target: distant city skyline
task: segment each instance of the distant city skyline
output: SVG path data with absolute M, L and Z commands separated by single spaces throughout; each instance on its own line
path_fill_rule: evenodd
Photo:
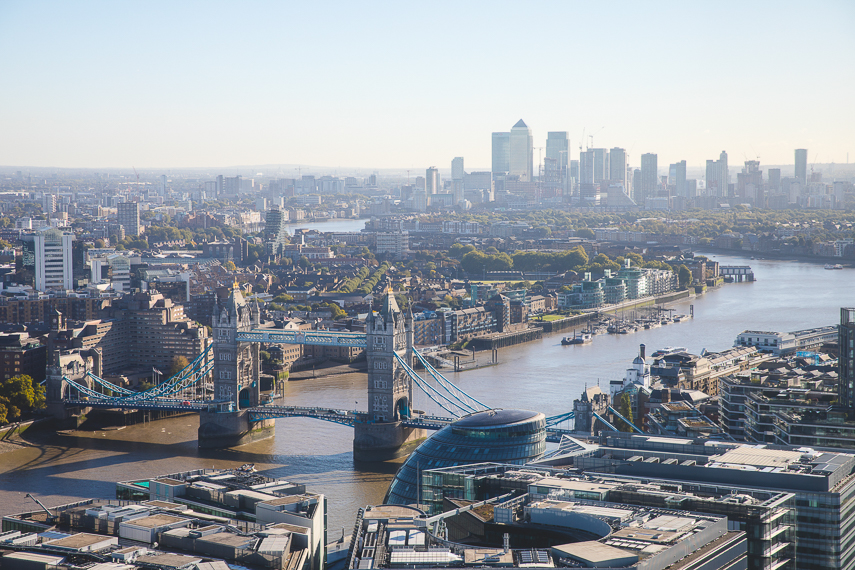
M 7 84 L 0 92 L 0 164 L 5 166 L 75 168 L 180 168 L 264 164 L 302 164 L 347 169 L 448 169 L 453 157 L 464 157 L 469 170 L 490 170 L 493 132 L 508 132 L 521 119 L 531 130 L 535 176 L 544 156 L 548 132 L 568 131 L 570 159 L 579 159 L 579 147 L 627 149 L 627 165 L 639 169 L 642 154 L 657 154 L 659 167 L 685 160 L 689 170 L 700 168 L 726 150 L 733 166 L 759 158 L 761 165 L 793 165 L 793 149 L 808 148 L 806 164 L 855 161 L 855 110 L 848 100 L 854 90 L 855 4 L 846 1 L 792 2 L 627 3 L 612 5 L 495 3 L 489 5 L 436 3 L 429 12 L 403 3 L 369 8 L 351 4 L 326 5 L 262 3 L 248 5 L 151 2 L 144 6 L 104 2 L 51 3 L 10 1 L 0 4 L 0 70 Z M 436 41 L 417 41 L 413 28 L 435 30 Z

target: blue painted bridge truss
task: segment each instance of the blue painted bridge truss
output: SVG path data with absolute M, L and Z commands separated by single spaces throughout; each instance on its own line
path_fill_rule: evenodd
M 196 412 L 207 411 L 234 411 L 233 403 L 214 400 L 191 400 L 180 396 L 204 380 L 213 370 L 213 349 L 209 347 L 182 370 L 164 382 L 146 391 L 140 392 L 121 387 L 91 373 L 87 373 L 90 385 L 64 377 L 69 396 L 64 400 L 67 407 L 79 407 Z M 413 353 L 433 383 L 420 376 L 410 363 L 396 354 L 397 361 L 419 390 L 446 412 L 449 416 L 431 416 L 405 417 L 402 422 L 404 426 L 428 430 L 442 429 L 457 419 L 469 414 L 487 410 L 492 408 L 465 392 L 436 370 L 421 353 L 413 348 Z M 238 333 L 236 340 L 240 342 L 294 344 L 367 348 L 366 334 L 360 333 L 329 331 L 290 331 L 257 329 Z M 247 409 L 252 421 L 299 417 L 312 418 L 348 426 L 372 421 L 364 411 L 336 409 L 327 407 L 310 407 L 266 405 Z M 546 418 L 547 441 L 558 442 L 563 434 L 573 434 L 572 430 L 560 428 L 560 424 L 574 420 L 573 411 Z M 608 427 L 615 428 L 603 420 Z

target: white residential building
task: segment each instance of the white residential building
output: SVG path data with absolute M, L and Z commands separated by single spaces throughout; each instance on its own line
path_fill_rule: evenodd
M 45 291 L 49 289 L 56 289 L 69 290 L 73 289 L 72 254 L 72 243 L 74 239 L 74 234 L 69 232 L 63 232 L 55 228 L 51 228 L 29 236 L 23 236 L 24 247 L 23 258 L 25 268 L 29 266 L 33 268 L 35 289 L 39 291 Z

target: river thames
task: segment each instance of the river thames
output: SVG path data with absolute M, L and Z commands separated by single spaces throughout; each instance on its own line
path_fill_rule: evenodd
M 35 509 L 35 504 L 23 495 L 30 491 L 49 506 L 87 497 L 114 498 L 116 481 L 207 467 L 234 467 L 253 462 L 262 474 L 305 483 L 310 491 L 327 494 L 329 502 L 329 539 L 337 539 L 341 528 L 351 526 L 358 507 L 381 501 L 397 465 L 354 465 L 351 449 L 352 429 L 311 419 L 277 419 L 276 437 L 231 450 L 218 451 L 198 450 L 195 443 L 198 416 L 189 415 L 111 431 L 77 432 L 72 437 L 45 433 L 28 436 L 23 444 L 0 455 L 0 515 Z M 500 365 L 451 375 L 452 380 L 479 400 L 496 407 L 518 407 L 542 411 L 548 416 L 568 411 L 585 386 L 600 383 L 605 390 L 610 379 L 621 378 L 643 342 L 651 351 L 667 346 L 682 346 L 693 352 L 731 348 L 736 335 L 745 329 L 790 331 L 839 323 L 839 307 L 855 305 L 855 269 L 825 270 L 822 264 L 717 255 L 711 257 L 725 265 L 752 265 L 757 282 L 728 284 L 691 300 L 671 305 L 678 313 L 687 313 L 693 303 L 695 319 L 626 335 L 602 335 L 586 346 L 560 346 L 561 334 L 548 335 L 539 341 L 500 350 Z M 287 383 L 285 403 L 295 405 L 319 405 L 351 409 L 366 409 L 366 375 L 356 373 Z M 353 231 L 362 228 L 363 221 L 337 221 L 295 227 L 316 227 L 324 231 Z

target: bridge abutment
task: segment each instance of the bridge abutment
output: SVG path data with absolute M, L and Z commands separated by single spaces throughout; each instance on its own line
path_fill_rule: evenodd
M 353 453 L 355 461 L 371 462 L 392 460 L 407 456 L 426 438 L 426 430 L 403 426 L 401 421 L 381 423 L 356 423 L 354 427 Z
M 235 412 L 200 412 L 200 422 L 198 430 L 198 447 L 203 449 L 234 447 L 275 436 L 275 420 L 271 419 L 250 422 L 248 409 Z

